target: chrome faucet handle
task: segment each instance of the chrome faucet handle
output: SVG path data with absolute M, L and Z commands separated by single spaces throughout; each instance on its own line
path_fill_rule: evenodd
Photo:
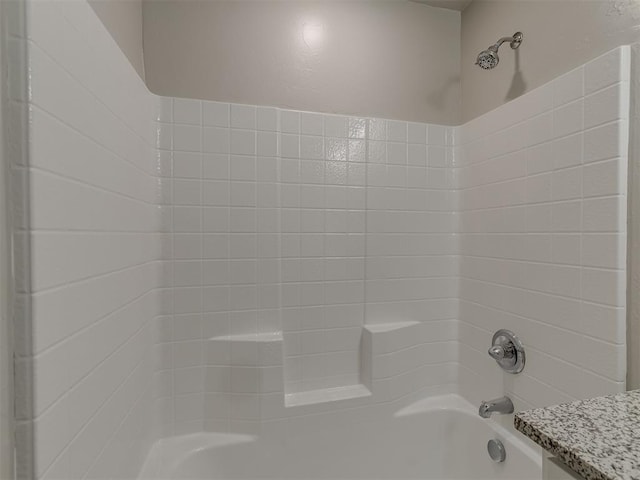
M 501 344 L 492 346 L 488 351 L 489 355 L 497 361 L 500 361 L 504 359 L 512 359 L 516 355 L 515 348 L 512 342 L 508 341 Z
M 500 329 L 494 335 L 492 341 L 492 346 L 488 349 L 488 353 L 500 366 L 504 371 L 514 374 L 519 373 L 524 369 L 525 360 L 524 349 L 519 339 L 511 331 Z
M 504 348 L 503 347 L 498 345 L 499 346 L 493 346 L 488 350 L 488 354 L 493 358 L 496 360 L 501 360 L 505 357 L 506 353 Z

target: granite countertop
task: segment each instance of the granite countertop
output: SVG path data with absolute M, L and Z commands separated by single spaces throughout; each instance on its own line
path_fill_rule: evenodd
M 640 389 L 619 394 L 520 412 L 515 415 L 514 424 L 516 429 L 564 462 L 567 466 L 587 480 L 640 480 Z

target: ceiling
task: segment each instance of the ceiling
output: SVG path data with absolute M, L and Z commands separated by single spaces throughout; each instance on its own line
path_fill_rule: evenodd
M 473 0 L 411 0 L 416 2 L 440 8 L 443 8 L 460 11 L 464 10 L 471 2 Z

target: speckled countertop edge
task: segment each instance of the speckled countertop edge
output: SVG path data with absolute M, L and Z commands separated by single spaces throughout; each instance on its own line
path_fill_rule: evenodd
M 553 440 L 521 418 L 516 414 L 514 421 L 515 428 L 546 450 L 562 460 L 562 462 L 574 471 L 582 476 L 587 480 L 613 480 L 612 478 L 605 475 L 594 466 L 587 463 L 580 458 L 568 448 L 563 446 L 558 442 Z
M 515 428 L 566 464 L 572 470 L 587 480 L 640 480 L 640 390 L 624 393 L 516 413 L 514 420 Z

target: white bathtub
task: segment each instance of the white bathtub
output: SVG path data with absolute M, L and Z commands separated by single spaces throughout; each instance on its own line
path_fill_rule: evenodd
M 541 454 L 527 445 L 522 440 L 493 421 L 480 418 L 475 408 L 457 395 L 443 395 L 420 401 L 396 411 L 390 406 L 369 408 L 365 407 L 328 414 L 294 418 L 265 424 L 259 435 L 200 433 L 163 439 L 154 445 L 142 470 L 140 479 L 344 479 L 536 479 L 541 480 Z M 487 454 L 486 443 L 490 438 L 498 438 L 505 444 L 507 455 L 504 463 L 494 463 Z

